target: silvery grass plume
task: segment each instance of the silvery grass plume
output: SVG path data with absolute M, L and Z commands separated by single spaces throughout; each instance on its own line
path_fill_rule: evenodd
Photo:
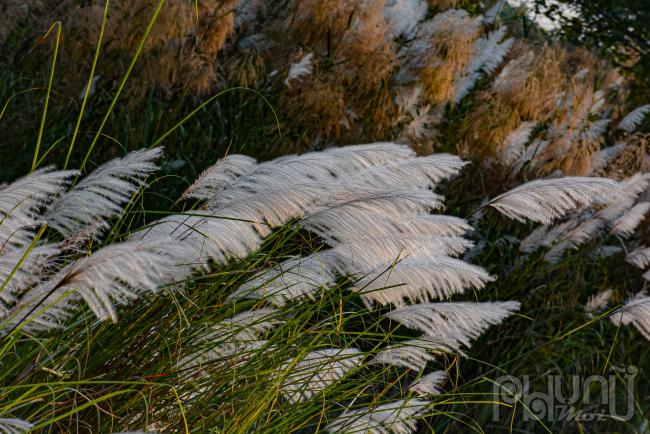
M 604 178 L 574 177 L 563 177 L 565 178 L 545 179 L 532 181 L 515 188 L 491 200 L 487 205 L 496 209 L 508 217 L 521 222 L 528 220 L 543 223 L 550 223 L 563 216 L 570 211 L 583 206 L 600 203 L 604 203 L 618 192 L 620 188 L 617 182 Z
M 647 114 L 650 113 L 650 103 L 639 107 L 634 110 L 625 116 L 619 123 L 616 128 L 620 130 L 624 131 L 628 133 L 633 133 L 642 122 Z
M 420 372 L 426 369 L 428 363 L 436 360 L 438 356 L 447 354 L 464 356 L 465 355 L 461 348 L 463 344 L 451 338 L 437 337 L 431 337 L 426 335 L 419 338 L 402 341 L 388 346 L 380 351 L 376 355 L 370 362 L 371 364 L 388 365 L 409 369 L 415 372 Z
M 493 302 L 477 303 L 469 302 L 416 304 L 396 309 L 385 315 L 388 318 L 433 338 L 440 337 L 469 346 L 470 340 L 479 336 L 491 325 L 498 324 L 520 308 L 519 302 L 509 301 L 511 302 Z
M 519 127 L 512 131 L 507 137 L 502 146 L 497 149 L 498 156 L 505 164 L 511 166 L 515 165 L 516 161 L 523 156 L 526 150 L 526 145 L 529 141 L 531 135 L 533 131 L 537 126 L 536 122 L 527 121 L 521 123 Z
M 0 418 L 0 433 L 5 434 L 22 434 L 30 431 L 34 425 L 30 423 L 23 420 L 12 418 Z
M 83 296 L 93 311 L 100 317 L 110 316 L 116 319 L 113 303 L 122 304 L 137 297 L 134 291 L 153 282 L 153 277 L 162 271 L 156 267 L 164 256 L 164 247 L 146 257 L 143 253 L 143 246 L 116 244 L 105 248 L 86 258 L 80 257 L 74 259 L 74 249 L 85 235 L 97 236 L 97 227 L 104 228 L 107 224 L 105 219 L 118 215 L 136 190 L 142 186 L 142 180 L 157 167 L 151 162 L 161 154 L 160 148 L 147 151 L 137 151 L 101 166 L 67 193 L 65 191 L 76 171 L 55 171 L 51 169 L 41 169 L 3 188 L 0 194 L 2 210 L 5 217 L 0 223 L 0 233 L 11 232 L 5 241 L 5 248 L 0 253 L 0 271 L 4 279 L 0 293 L 2 318 L 13 324 L 21 323 L 26 330 L 36 330 L 53 326 L 71 313 L 79 295 Z M 66 238 L 63 242 L 51 243 L 45 241 L 45 230 L 49 225 Z M 41 307 L 53 304 L 52 309 L 43 312 Z
M 309 353 L 296 359 L 289 360 L 280 367 L 277 374 L 283 379 L 280 388 L 284 398 L 292 403 L 302 402 L 310 399 L 355 370 L 361 366 L 361 362 L 364 356 L 362 352 L 355 348 L 324 348 Z
M 461 78 L 455 84 L 455 104 L 459 104 L 464 97 L 473 89 L 477 81 L 485 74 L 491 74 L 495 72 L 511 49 L 515 39 L 510 38 L 503 40 L 508 28 L 503 26 L 498 29 L 489 33 L 484 37 L 478 39 L 474 48 L 474 53 L 469 63 L 466 67 Z
M 0 238 L 1 254 L 20 251 L 31 243 L 34 237 L 34 231 L 44 222 L 39 214 L 43 207 L 50 204 L 60 192 L 66 189 L 70 182 L 72 177 L 76 175 L 78 171 L 55 171 L 51 168 L 45 168 L 36 171 L 0 189 Z
M 610 231 L 611 234 L 620 236 L 624 238 L 627 238 L 633 235 L 637 227 L 644 219 L 650 209 L 650 202 L 640 202 L 630 209 L 627 212 L 614 222 L 612 229 Z
M 422 0 L 387 0 L 383 12 L 387 25 L 387 36 L 394 39 L 400 36 L 411 37 L 419 23 L 425 18 L 428 8 L 427 2 Z
M 44 216 L 49 226 L 53 228 L 67 238 L 71 235 L 90 225 L 107 226 L 106 220 L 119 214 L 131 199 L 133 194 L 143 185 L 143 180 L 158 167 L 153 163 L 162 153 L 162 147 L 149 150 L 132 152 L 123 158 L 117 158 L 97 168 L 89 175 L 76 184 L 72 190 L 59 197 L 48 209 Z
M 420 395 L 436 395 L 442 393 L 440 387 L 447 379 L 447 371 L 434 371 L 425 375 L 424 375 L 414 382 L 408 389 Z
M 628 238 L 632 236 L 636 228 L 644 218 L 647 211 L 646 202 L 637 203 L 638 197 L 650 186 L 650 175 L 638 173 L 620 182 L 618 194 L 584 207 L 571 214 L 569 220 L 553 225 L 547 224 L 539 227 L 523 240 L 520 247 L 520 251 L 530 253 L 541 247 L 552 247 L 544 258 L 550 262 L 557 262 L 567 249 L 576 249 L 582 245 L 604 234 L 614 235 L 621 238 Z
M 227 156 L 221 159 L 202 173 L 197 179 L 183 194 L 183 198 L 208 199 L 213 196 L 219 191 L 226 188 L 239 177 L 248 173 L 254 169 L 256 165 L 256 159 L 247 156 L 235 154 Z
M 352 410 L 347 410 L 339 417 L 327 425 L 327 430 L 331 433 L 348 433 L 385 434 L 395 433 L 396 434 L 406 434 L 416 432 L 417 426 L 417 421 L 421 414 L 425 413 L 430 402 L 418 399 L 405 399 L 373 407 L 363 408 Z
M 619 309 L 610 316 L 610 320 L 617 326 L 626 326 L 631 324 L 648 340 L 650 340 L 650 298 L 644 293 L 642 292 L 637 294 L 628 301 Z
M 303 56 L 298 62 L 290 65 L 289 71 L 285 80 L 284 83 L 287 87 L 291 87 L 291 82 L 295 80 L 299 82 L 304 78 L 312 74 L 313 68 L 313 53 L 308 53 Z
M 650 248 L 645 247 L 641 247 L 636 249 L 628 254 L 625 259 L 629 263 L 639 268 L 644 269 L 650 266 Z
M 555 264 L 567 249 L 575 249 L 607 231 L 611 235 L 618 237 L 622 242 L 626 239 L 632 237 L 637 227 L 647 214 L 650 208 L 647 202 L 636 202 L 641 194 L 646 191 L 650 185 L 650 174 L 638 173 L 619 183 L 608 182 L 602 185 L 603 190 L 600 197 L 591 198 L 581 195 L 569 198 L 577 205 L 582 205 L 570 220 L 556 225 L 549 224 L 554 218 L 561 217 L 555 208 L 549 218 L 539 219 L 531 218 L 529 210 L 518 210 L 506 209 L 506 215 L 512 212 L 516 214 L 515 218 L 519 220 L 521 216 L 526 216 L 532 220 L 545 223 L 530 234 L 520 245 L 520 251 L 531 252 L 542 246 L 551 248 L 544 256 L 545 260 Z M 647 296 L 640 292 L 609 318 L 617 325 L 634 324 L 644 337 L 650 338 L 647 303 Z M 643 270 L 650 265 L 650 255 L 645 247 L 640 247 L 626 255 L 625 261 Z M 591 297 L 585 306 L 585 312 L 590 313 L 603 308 L 613 295 L 612 291 L 608 290 Z M 650 271 L 642 275 L 645 280 L 650 280 Z M 526 199 L 520 197 L 518 202 L 525 205 Z M 622 250 L 616 247 L 612 251 L 616 253 Z M 598 187 L 592 185 L 592 191 L 597 191 Z M 587 180 L 595 180 L 598 178 L 581 178 Z M 560 182 L 569 178 L 559 178 Z M 555 180 L 549 180 L 550 185 Z M 517 187 L 512 192 L 521 188 Z M 501 196 L 507 196 L 509 192 Z
M 614 293 L 611 289 L 607 289 L 591 296 L 589 298 L 587 302 L 584 307 L 585 312 L 591 314 L 606 307 L 610 301 Z
M 98 318 L 117 321 L 119 307 L 134 303 L 147 294 L 165 289 L 176 290 L 192 277 L 240 260 L 257 251 L 267 237 L 283 227 L 300 228 L 319 236 L 323 244 L 320 251 L 290 258 L 258 271 L 227 299 L 235 306 L 250 299 L 257 300 L 254 308 L 217 323 L 201 335 L 199 349 L 176 365 L 182 370 L 197 366 L 204 370 L 225 363 L 246 364 L 249 355 L 266 346 L 265 336 L 290 316 L 290 307 L 306 299 L 316 300 L 337 284 L 359 295 L 369 313 L 384 306 L 386 318 L 423 334 L 418 338 L 389 338 L 372 355 L 351 346 L 330 343 L 327 348 L 287 359 L 269 375 L 280 380 L 279 389 L 288 403 L 320 398 L 350 374 L 362 375 L 364 367 L 386 364 L 422 373 L 439 354 L 459 354 L 490 326 L 499 324 L 519 308 L 518 302 L 454 302 L 449 299 L 469 289 L 480 289 L 494 279 L 485 270 L 456 258 L 474 244 L 463 236 L 472 230 L 465 220 L 435 213 L 443 208 L 443 197 L 434 191 L 442 181 L 458 174 L 466 163 L 454 156 L 445 154 L 419 157 L 408 147 L 389 142 L 345 147 L 285 157 L 262 163 L 236 155 L 226 157 L 202 174 L 183 196 L 200 200 L 199 208 L 161 218 L 129 234 L 121 241 L 102 247 L 87 255 L 75 254 L 50 262 L 42 278 L 27 286 L 13 286 L 1 319 L 28 332 L 51 330 L 63 326 L 84 302 Z M 529 210 L 519 208 L 518 216 L 541 212 L 544 221 L 616 191 L 617 183 L 589 178 L 570 178 L 527 184 L 495 199 L 489 204 L 502 211 L 523 201 Z M 98 206 L 96 214 L 107 219 L 119 212 L 126 196 L 109 196 L 109 202 L 85 200 L 86 186 L 94 193 L 101 191 L 98 179 L 104 179 L 107 184 L 128 182 L 131 194 L 140 187 L 158 152 L 133 154 L 106 166 L 94 177 L 58 199 Z M 354 426 L 389 432 L 411 432 L 422 409 L 403 413 L 393 403 L 365 409 L 364 413 L 346 412 Z M 29 209 L 29 217 L 36 221 L 38 213 L 62 188 L 44 193 Z M 44 241 L 33 248 L 37 259 L 58 255 Z M 11 259 L 1 268 L 11 278 Z M 347 424 L 332 423 L 345 432 Z M 64 186 L 72 173 L 60 178 Z M 425 403 L 415 399 L 396 403 Z M 85 223 L 83 215 L 72 220 Z
M 599 170 L 605 169 L 620 153 L 626 146 L 626 143 L 618 143 L 612 146 L 604 148 L 592 154 L 588 174 L 590 175 Z
M 283 322 L 278 310 L 271 308 L 260 308 L 262 309 L 244 311 L 230 318 L 213 325 L 208 331 L 200 334 L 197 344 L 199 349 L 186 355 L 177 363 L 177 367 L 194 375 L 209 364 L 226 364 L 230 366 L 244 363 L 254 350 L 266 343 L 261 337 Z

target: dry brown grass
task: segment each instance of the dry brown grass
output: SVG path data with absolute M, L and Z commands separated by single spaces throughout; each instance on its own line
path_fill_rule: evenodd
M 474 53 L 475 44 L 480 34 L 480 18 L 473 17 L 461 10 L 451 10 L 435 16 L 429 24 L 431 31 L 427 38 L 431 50 L 424 54 L 428 57 L 422 61 L 423 67 L 418 73 L 418 77 L 430 101 L 435 104 L 442 104 L 451 102 L 454 98 L 454 82 L 471 60 Z
M 557 105 L 557 100 L 565 80 L 565 76 L 562 69 L 566 54 L 564 50 L 558 47 L 546 46 L 536 48 L 520 42 L 513 50 L 513 59 L 507 63 L 492 85 L 492 90 L 495 96 L 518 112 L 522 118 L 534 120 L 541 120 L 550 116 Z
M 455 8 L 456 7 L 460 4 L 460 0 L 428 0 L 429 5 L 441 9 Z
M 127 87 L 128 99 L 135 102 L 151 88 L 160 88 L 170 91 L 181 89 L 200 95 L 212 90 L 217 76 L 218 54 L 234 30 L 234 9 L 239 0 L 201 0 L 196 2 L 185 0 L 169 0 L 164 5 L 146 41 L 132 81 L 138 84 Z M 63 33 L 57 79 L 60 87 L 74 94 L 78 93 L 85 83 L 89 65 L 99 36 L 104 9 L 102 4 L 95 2 L 80 6 L 71 0 L 59 1 L 43 0 L 44 5 L 36 10 L 31 18 L 35 34 L 43 33 L 52 23 L 62 18 Z M 125 70 L 117 65 L 127 65 L 140 41 L 158 2 L 154 0 L 115 0 L 111 4 L 103 40 L 101 62 L 97 72 L 101 75 L 103 83 L 113 83 Z
M 638 172 L 646 172 L 650 171 L 650 134 L 637 133 L 628 138 L 626 146 L 610 164 L 605 168 L 595 172 L 593 176 L 606 176 L 620 181 Z
M 291 118 L 299 120 L 302 137 L 309 143 L 322 140 L 333 141 L 361 140 L 368 135 L 375 135 L 378 129 L 386 128 L 388 116 L 384 112 L 391 109 L 383 108 L 376 101 L 390 99 L 383 95 L 384 83 L 390 76 L 396 65 L 395 43 L 386 37 L 387 26 L 383 13 L 385 0 L 366 0 L 359 2 L 345 0 L 307 1 L 297 2 L 295 11 L 290 13 L 287 19 L 268 29 L 268 37 L 290 54 L 285 55 L 284 65 L 297 61 L 295 53 L 313 53 L 315 68 L 314 77 L 287 91 L 282 97 L 282 110 L 291 114 Z M 362 123 L 370 119 L 376 120 L 365 129 Z
M 592 134 L 607 117 L 618 111 L 609 109 L 620 104 L 622 97 L 621 78 L 611 66 L 584 50 L 545 45 L 539 46 L 518 42 L 512 52 L 509 60 L 488 89 L 476 93 L 472 110 L 467 114 L 460 130 L 462 139 L 470 153 L 484 157 L 493 154 L 502 147 L 509 135 L 525 121 L 533 121 L 546 127 L 540 138 L 550 143 L 534 157 L 531 168 L 538 175 L 548 174 L 558 170 L 571 175 L 586 175 L 591 168 L 591 155 L 600 149 L 606 138 L 600 134 Z
M 619 75 L 608 65 L 584 50 L 526 40 L 515 43 L 502 67 L 491 78 L 477 81 L 476 88 L 461 104 L 456 104 L 456 86 L 472 74 L 467 72 L 477 51 L 477 41 L 494 28 L 483 27 L 482 18 L 454 8 L 459 1 L 429 1 L 434 10 L 446 10 L 425 21 L 407 38 L 400 36 L 394 41 L 384 15 L 386 0 L 307 0 L 259 4 L 237 11 L 239 0 L 200 0 L 197 5 L 191 0 L 168 0 L 151 32 L 126 91 L 126 100 L 136 104 L 152 89 L 164 89 L 170 96 L 180 91 L 190 95 L 204 95 L 226 85 L 260 88 L 272 96 L 275 109 L 285 118 L 284 127 L 297 149 L 315 146 L 376 140 L 400 140 L 424 153 L 433 152 L 438 140 L 448 140 L 437 129 L 451 128 L 450 139 L 465 155 L 488 158 L 501 151 L 510 134 L 528 120 L 538 125 L 535 139 L 549 143 L 528 167 L 536 175 L 561 170 L 566 174 L 584 174 L 589 171 L 591 155 L 611 139 L 589 132 L 607 117 L 615 121 L 623 116 L 624 96 Z M 34 33 L 42 32 L 57 18 L 66 16 L 56 87 L 76 96 L 84 86 L 102 18 L 103 8 L 98 2 L 76 7 L 76 0 L 34 0 L 29 14 L 18 18 L 35 20 Z M 150 19 L 158 0 L 113 0 L 98 71 L 102 87 L 116 86 L 127 63 Z M 291 65 L 311 53 L 312 72 L 303 74 L 288 86 L 283 84 Z M 407 110 L 400 106 L 399 95 L 404 89 L 422 89 L 417 101 Z M 453 125 L 446 125 L 445 113 L 453 113 Z

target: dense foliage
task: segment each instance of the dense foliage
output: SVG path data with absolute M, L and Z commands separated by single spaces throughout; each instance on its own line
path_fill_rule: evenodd
M 561 33 L 569 40 L 578 44 L 588 44 L 611 56 L 620 65 L 634 72 L 639 80 L 647 89 L 650 85 L 650 10 L 645 0 L 625 0 L 619 1 L 595 0 L 572 0 L 568 1 L 560 0 L 535 0 L 539 10 L 552 20 L 559 22 Z

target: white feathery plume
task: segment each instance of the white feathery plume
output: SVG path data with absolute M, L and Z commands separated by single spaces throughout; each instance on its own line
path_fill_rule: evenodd
M 36 171 L 5 186 L 0 189 L 0 212 L 6 215 L 10 215 L 14 211 L 19 210 L 23 212 L 33 211 L 37 210 L 48 203 L 58 194 L 69 185 L 70 178 L 78 174 L 77 170 L 61 171 L 56 171 L 51 168 L 44 168 Z
M 600 119 L 591 123 L 587 129 L 579 134 L 579 140 L 586 143 L 595 143 L 606 131 L 611 121 L 608 117 L 603 119 Z
M 525 238 L 521 241 L 519 249 L 522 253 L 531 253 L 535 251 L 540 247 L 544 245 L 543 243 L 552 227 L 548 223 L 540 226 L 535 229 Z
M 403 233 L 397 224 L 392 225 L 390 221 L 376 227 L 378 234 L 369 234 L 365 232 L 337 232 L 326 238 L 331 245 L 338 246 L 342 245 L 347 247 L 352 251 L 357 250 L 359 245 L 369 247 L 369 254 L 362 256 L 367 258 L 372 251 L 388 262 L 394 261 L 398 256 L 409 255 L 414 255 L 419 252 L 425 254 L 435 252 L 446 255 L 457 256 L 462 254 L 468 249 L 474 246 L 473 242 L 461 237 L 431 235 L 425 232 L 416 233 L 417 227 L 407 226 Z M 409 233 L 408 229 L 412 229 L 414 233 Z M 401 251 L 404 255 L 399 255 Z M 391 259 L 390 255 L 394 255 Z
M 486 271 L 479 267 L 454 258 L 441 256 L 436 258 L 408 257 L 393 265 L 387 264 L 366 275 L 355 283 L 354 290 L 360 293 L 363 301 L 369 306 L 375 303 L 382 305 L 390 304 L 401 307 L 408 301 L 413 302 L 426 302 L 436 299 L 448 299 L 454 294 L 461 294 L 468 288 L 482 289 L 486 283 L 495 280 Z
M 424 336 L 423 337 L 404 341 L 390 345 L 376 354 L 376 356 L 369 362 L 372 364 L 390 365 L 410 369 L 417 372 L 425 369 L 428 362 L 434 361 L 437 355 L 444 354 L 463 354 L 460 350 L 460 343 L 452 339 L 436 338 Z
M 368 236 L 364 239 L 358 240 L 353 240 L 333 248 L 334 253 L 347 265 L 346 270 L 353 273 L 366 270 L 372 270 L 381 265 L 394 262 L 400 259 L 416 256 L 434 258 L 451 255 L 458 256 L 473 246 L 472 242 L 463 238 L 454 237 L 401 238 L 397 235 L 391 237 L 375 238 Z
M 512 164 L 513 173 L 519 172 L 523 168 L 526 163 L 531 162 L 532 166 L 535 166 L 535 157 L 541 154 L 548 146 L 552 141 L 548 140 L 535 139 L 526 149 L 524 153 Z
M 42 276 L 42 271 L 52 264 L 52 257 L 58 254 L 60 251 L 57 245 L 49 244 L 34 246 L 30 251 L 22 251 L 10 252 L 0 256 L 0 287 L 0 299 L 7 304 L 14 304 L 19 293 L 27 289 L 31 286 L 37 283 Z
M 432 127 L 436 122 L 437 118 L 436 114 L 431 112 L 431 108 L 428 104 L 419 108 L 412 113 L 411 120 L 404 126 L 401 137 L 407 140 L 422 140 L 432 135 L 433 131 Z
M 641 247 L 631 252 L 626 256 L 625 261 L 641 269 L 646 268 L 650 266 L 650 248 L 646 247 Z
M 188 274 L 189 266 L 178 262 L 177 257 L 182 257 L 182 245 L 170 243 L 168 239 L 156 239 L 152 240 L 131 240 L 110 245 L 101 249 L 74 264 L 60 284 L 60 289 L 78 291 L 98 318 L 103 319 L 108 317 L 117 322 L 117 314 L 114 304 L 125 305 L 138 298 L 143 291 L 156 291 L 161 287 L 176 280 L 183 281 Z
M 33 424 L 23 420 L 14 418 L 0 418 L 0 433 L 5 434 L 23 434 L 30 431 L 34 426 Z
M 551 227 L 546 236 L 541 242 L 541 245 L 545 247 L 550 247 L 560 239 L 563 239 L 575 229 L 581 223 L 579 217 L 570 217 L 567 221 L 557 224 Z
M 441 393 L 440 386 L 447 380 L 447 373 L 443 369 L 438 371 L 434 371 L 421 377 L 409 387 L 409 390 L 418 394 L 419 395 L 436 395 Z
M 287 173 L 281 173 L 272 168 L 266 173 L 253 172 L 247 179 L 243 180 L 233 189 L 229 189 L 219 194 L 218 199 L 210 203 L 210 209 L 214 211 L 255 207 L 253 211 L 244 214 L 250 218 L 256 214 L 263 214 L 262 208 L 271 214 L 288 215 L 279 219 L 278 223 L 284 223 L 283 219 L 296 217 L 317 202 L 327 207 L 333 207 L 353 201 L 370 201 L 368 197 L 377 194 L 385 197 L 387 188 L 399 186 L 402 190 L 414 187 L 428 188 L 440 181 L 457 174 L 466 163 L 456 156 L 445 154 L 437 154 L 425 157 L 405 159 L 369 167 L 365 171 L 333 176 L 333 168 L 324 173 L 325 179 L 312 176 L 299 182 L 288 179 Z M 264 179 L 268 185 L 260 186 L 260 179 Z M 245 200 L 256 204 L 241 204 Z M 283 167 L 279 171 L 286 172 Z M 289 214 L 287 209 L 293 209 Z
M 607 222 L 608 225 L 612 225 L 628 211 L 633 207 L 637 197 L 632 197 L 623 190 L 620 195 L 614 200 L 613 200 L 603 208 L 598 211 L 594 216 Z
M 618 183 L 612 180 L 604 178 L 574 177 L 563 177 L 565 178 L 545 179 L 532 181 L 519 186 L 491 200 L 487 205 L 496 209 L 503 214 L 512 219 L 523 222 L 527 219 L 537 222 L 550 223 L 557 218 L 564 216 L 567 212 L 583 206 L 605 202 L 621 190 Z
M 456 340 L 468 346 L 470 340 L 476 338 L 486 330 L 489 326 L 499 324 L 520 307 L 520 303 L 512 301 L 506 302 L 495 302 L 475 303 L 469 302 L 417 304 L 396 309 L 386 314 L 387 318 L 394 320 L 409 328 L 423 332 L 428 336 Z
M 489 33 L 486 37 L 477 39 L 473 57 L 463 73 L 463 77 L 456 81 L 454 95 L 456 105 L 469 93 L 483 73 L 490 74 L 494 72 L 499 66 L 512 47 L 514 40 L 510 38 L 502 42 L 504 36 L 508 28 L 503 26 L 498 29 Z
M 616 196 L 608 202 L 606 207 L 598 211 L 596 215 L 607 222 L 608 224 L 612 224 L 626 213 L 630 209 L 632 208 L 640 194 L 644 192 L 650 185 L 650 173 L 641 174 L 637 173 L 620 182 L 620 190 Z
M 643 121 L 645 117 L 650 111 L 650 103 L 639 107 L 634 110 L 625 116 L 619 123 L 616 128 L 620 130 L 624 131 L 628 133 L 633 133 L 636 129 Z
M 242 312 L 229 319 L 221 321 L 210 328 L 208 332 L 199 337 L 200 350 L 185 356 L 178 364 L 179 368 L 187 369 L 195 367 L 202 367 L 210 363 L 232 362 L 239 363 L 245 361 L 248 353 L 259 348 L 266 341 L 260 340 L 260 336 L 270 331 L 283 321 L 278 316 L 278 311 L 271 308 L 264 308 L 256 310 L 250 310 Z
M 465 220 L 461 218 L 452 216 L 436 214 L 428 214 L 414 217 L 410 219 L 400 220 L 398 230 L 403 233 L 410 236 L 414 236 L 418 234 L 425 234 L 429 236 L 450 237 L 455 237 L 464 235 L 473 230 L 472 226 Z
M 610 232 L 611 234 L 621 236 L 627 238 L 633 235 L 636 228 L 643 220 L 650 209 L 650 202 L 642 202 L 637 204 L 617 220 L 614 224 Z
M 556 264 L 562 257 L 565 251 L 566 251 L 574 247 L 569 241 L 563 240 L 554 245 L 544 256 L 545 261 L 552 264 Z
M 625 250 L 620 246 L 612 245 L 603 245 L 597 247 L 590 255 L 591 258 L 606 258 L 620 253 Z
M 258 248 L 262 242 L 262 238 L 249 222 L 212 216 L 197 211 L 179 215 L 173 215 L 165 217 L 155 222 L 148 227 L 136 232 L 130 238 L 134 240 L 165 240 L 179 247 L 170 250 L 170 254 L 174 254 L 181 263 L 189 265 L 196 269 L 208 267 L 210 261 L 222 263 L 231 258 L 242 258 Z
M 218 204 L 210 207 L 211 212 L 228 217 L 250 220 L 257 223 L 256 228 L 263 236 L 268 234 L 269 228 L 264 225 L 272 227 L 281 225 L 292 219 L 300 217 L 310 210 L 317 210 L 316 205 L 320 203 L 326 208 L 348 205 L 353 201 L 362 201 L 367 205 L 376 200 L 375 195 L 385 196 L 387 188 L 399 185 L 404 191 L 408 186 L 426 188 L 445 178 L 455 175 L 465 163 L 457 157 L 445 154 L 440 154 L 421 158 L 411 159 L 369 168 L 359 175 L 351 176 L 347 182 L 339 182 L 333 181 L 320 183 L 313 180 L 303 183 L 275 183 L 268 187 L 257 187 L 256 183 L 242 182 L 237 189 L 224 191 L 218 195 Z M 242 188 L 247 191 L 242 198 Z
M 528 143 L 531 133 L 538 126 L 537 122 L 527 121 L 521 123 L 518 127 L 509 134 L 499 152 L 500 159 L 507 165 L 512 165 L 526 152 L 526 144 Z
M 619 143 L 610 147 L 604 148 L 592 154 L 590 164 L 588 175 L 590 175 L 596 171 L 606 168 L 609 163 L 618 156 L 621 151 L 626 147 L 626 143 Z
M 458 174 L 467 163 L 458 157 L 448 154 L 434 154 L 427 156 L 397 161 L 393 163 L 371 167 L 337 186 L 336 193 L 340 196 L 345 194 L 352 195 L 367 194 L 378 191 L 384 193 L 387 188 L 429 188 L 444 180 Z
M 285 261 L 270 269 L 266 270 L 241 286 L 228 298 L 231 299 L 248 298 L 259 299 L 263 298 L 274 305 L 279 306 L 303 298 L 314 300 L 321 289 L 331 287 L 336 279 L 331 259 L 327 253 L 317 253 L 308 257 L 302 258 L 293 258 Z
M 568 241 L 571 245 L 571 246 L 575 248 L 593 239 L 600 234 L 606 223 L 603 219 L 596 217 L 587 220 L 579 224 L 564 237 L 564 240 Z
M 423 20 L 428 10 L 428 5 L 426 1 L 422 0 L 388 0 L 385 5 L 383 12 L 385 20 L 387 24 L 387 37 L 394 39 L 400 36 L 409 37 L 413 34 L 419 22 Z
M 359 433 L 370 434 L 406 434 L 415 433 L 417 429 L 417 420 L 419 416 L 425 412 L 429 402 L 418 399 L 405 399 L 369 408 L 365 408 L 354 410 L 347 410 L 332 422 L 328 424 L 326 428 L 330 433 L 345 434 Z
M 296 80 L 299 82 L 301 82 L 303 78 L 312 74 L 313 68 L 313 53 L 308 53 L 301 57 L 299 62 L 291 64 L 286 78 L 284 83 L 287 87 L 291 87 L 290 85 L 291 81 Z
M 407 146 L 386 142 L 361 145 L 354 145 L 337 148 L 330 148 L 323 151 L 287 156 L 257 165 L 253 171 L 246 175 L 241 176 L 226 189 L 232 197 L 237 197 L 242 200 L 258 191 L 278 190 L 289 185 L 319 184 L 324 187 L 333 182 L 339 183 L 344 179 L 355 176 L 361 171 L 373 166 L 387 164 L 404 159 L 415 158 L 415 152 Z M 209 208 L 218 208 L 226 203 L 219 198 L 222 194 L 218 193 L 208 201 Z
M 210 208 L 210 213 L 223 217 L 243 220 L 249 222 L 261 236 L 268 236 L 272 229 L 280 226 L 294 219 L 302 217 L 309 210 L 315 208 L 319 201 L 326 195 L 327 187 L 319 186 L 316 182 L 296 185 L 287 185 L 277 189 L 262 189 L 241 199 L 239 192 L 225 191 L 219 195 L 220 201 L 224 205 Z
M 225 189 L 238 178 L 251 172 L 256 166 L 256 161 L 254 158 L 239 154 L 235 154 L 224 157 L 211 166 L 204 170 L 201 174 L 183 194 L 182 198 L 194 198 L 204 200 L 209 199 L 218 192 Z
M 442 207 L 441 197 L 429 189 L 396 188 L 392 190 L 366 194 L 358 191 L 355 195 L 345 194 L 336 194 L 331 197 L 327 204 L 314 209 L 305 215 L 299 224 L 323 237 L 325 241 L 334 245 L 340 242 L 339 237 L 352 236 L 359 233 L 359 228 L 365 233 L 368 227 L 359 222 L 378 222 L 388 236 L 395 233 L 390 223 L 413 217 Z M 413 230 L 418 230 L 416 225 Z
M 372 185 L 391 186 L 395 185 L 421 187 L 427 187 L 435 184 L 445 179 L 448 179 L 458 174 L 462 168 L 468 164 L 456 155 L 444 154 L 434 154 L 417 158 L 399 161 L 385 165 L 372 167 L 361 176 L 354 179 L 352 183 L 368 183 Z
M 585 312 L 590 314 L 596 311 L 604 309 L 607 306 L 613 295 L 613 291 L 611 289 L 607 289 L 607 290 L 599 292 L 589 297 L 587 302 L 584 307 Z
M 354 348 L 326 348 L 310 352 L 296 362 L 294 359 L 288 361 L 279 368 L 278 375 L 285 375 L 280 387 L 283 397 L 291 403 L 303 402 L 310 399 L 359 367 L 364 356 L 362 352 Z
M 636 198 L 650 187 L 650 173 L 644 173 L 638 172 L 633 175 L 627 178 L 620 182 L 622 192 L 623 196 L 631 198 Z
M 314 214 L 311 214 L 302 221 L 303 226 L 316 233 L 334 246 L 340 242 L 339 235 L 343 238 L 350 239 L 346 234 L 353 234 L 365 231 L 369 228 L 373 228 L 373 232 L 379 237 L 384 237 L 389 234 L 400 233 L 408 237 L 426 236 L 431 237 L 457 237 L 471 231 L 472 227 L 463 219 L 451 216 L 436 214 L 427 214 L 412 216 L 405 214 L 395 219 L 387 218 L 384 214 L 367 212 L 359 208 L 351 208 L 342 213 L 337 207 Z
M 641 292 L 636 295 L 610 316 L 610 320 L 617 326 L 625 326 L 630 324 L 634 325 L 639 332 L 648 340 L 650 340 L 650 298 L 645 293 Z
M 467 73 L 459 78 L 454 84 L 454 104 L 459 104 L 471 91 L 475 87 L 476 83 L 481 77 L 482 75 L 480 71 L 476 71 Z
M 89 175 L 80 181 L 73 189 L 54 201 L 47 211 L 44 216 L 50 226 L 66 237 L 91 224 L 106 224 L 106 219 L 119 215 L 122 211 L 124 206 L 131 198 L 134 192 L 143 185 L 143 180 L 158 167 L 152 162 L 162 154 L 162 148 L 156 148 L 149 150 L 141 150 L 130 153 L 124 157 L 114 159 L 100 166 Z
M 558 236 L 554 237 L 549 234 L 546 238 L 544 245 L 548 247 L 554 242 L 556 243 L 546 254 L 544 258 L 547 262 L 556 263 L 562 256 L 565 251 L 569 249 L 576 249 L 581 245 L 597 237 L 606 225 L 606 221 L 597 217 L 589 218 L 578 224 L 579 220 L 571 220 L 564 223 L 553 228 L 552 232 L 557 229 Z M 564 236 L 559 237 L 560 233 Z
M 30 244 L 33 237 L 33 228 L 42 221 L 35 213 L 49 203 L 69 185 L 70 179 L 78 173 L 77 171 L 55 171 L 51 168 L 44 168 L 36 171 L 5 186 L 0 189 L 0 255 L 15 248 L 19 248 Z
M 22 327 L 25 332 L 41 332 L 61 328 L 66 320 L 78 309 L 80 297 L 75 291 L 68 288 L 62 288 L 61 283 L 71 269 L 70 264 L 29 290 L 26 294 L 19 299 L 16 305 L 2 320 L 8 320 L 8 327 Z
M 493 6 L 485 12 L 483 20 L 483 24 L 490 25 L 494 23 L 501 12 L 501 11 L 506 3 L 506 0 L 497 0 Z
M 405 122 L 409 117 L 413 118 L 417 112 L 423 100 L 424 91 L 420 85 L 413 85 L 415 86 L 405 87 L 400 90 L 395 98 L 398 114 L 398 122 Z

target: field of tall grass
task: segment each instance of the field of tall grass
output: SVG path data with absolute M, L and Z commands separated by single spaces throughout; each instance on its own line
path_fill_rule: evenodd
M 650 298 L 645 291 L 650 276 L 648 123 L 650 104 L 629 90 L 631 78 L 591 52 L 553 39 L 506 2 L 415 0 L 172 0 L 98 1 L 9 0 L 0 6 L 0 161 L 0 433 L 292 433 L 516 433 L 650 433 Z

